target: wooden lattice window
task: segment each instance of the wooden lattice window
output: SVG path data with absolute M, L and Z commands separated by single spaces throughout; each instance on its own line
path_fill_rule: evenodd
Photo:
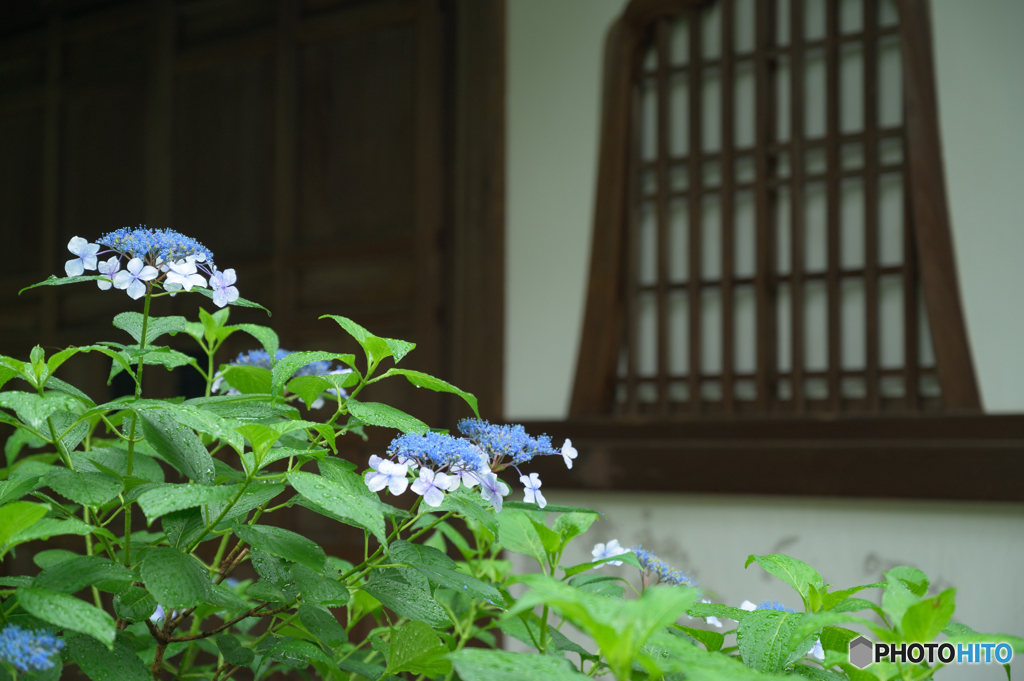
M 597 213 L 586 318 L 572 413 L 671 414 L 868 413 L 980 408 L 960 307 L 942 180 L 926 0 L 634 0 L 608 35 Z

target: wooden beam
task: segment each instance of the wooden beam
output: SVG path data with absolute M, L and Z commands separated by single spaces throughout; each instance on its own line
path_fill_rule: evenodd
M 961 301 L 946 193 L 933 56 L 929 5 L 927 0 L 898 0 L 902 46 L 906 126 L 906 158 L 910 168 L 908 192 L 913 204 L 920 276 L 928 311 L 944 406 L 951 411 L 981 411 L 982 404 L 974 369 Z

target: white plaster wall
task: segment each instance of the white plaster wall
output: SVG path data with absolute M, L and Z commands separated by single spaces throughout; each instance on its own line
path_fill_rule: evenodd
M 596 170 L 601 63 L 604 32 L 624 5 L 624 0 L 510 0 L 508 7 L 508 267 L 505 393 L 506 416 L 511 419 L 560 418 L 566 415 L 580 336 L 590 244 Z M 1020 77 L 1024 45 L 1018 34 L 1024 23 L 1024 3 L 1019 0 L 932 0 L 941 119 L 948 185 L 963 298 L 983 397 L 988 411 L 1024 411 L 1024 357 L 1019 339 L 1024 335 L 1024 305 L 1019 303 L 1024 287 L 1024 205 L 1019 195 L 1024 183 L 1024 78 Z

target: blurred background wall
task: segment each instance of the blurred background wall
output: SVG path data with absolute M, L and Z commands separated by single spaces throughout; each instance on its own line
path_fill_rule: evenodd
M 508 10 L 508 272 L 504 415 L 510 420 L 563 418 L 567 415 L 581 333 L 593 221 L 603 43 L 606 30 L 626 5 L 623 0 L 510 0 Z M 958 586 L 958 618 L 985 629 L 1024 632 L 1024 617 L 1013 604 L 1024 597 L 1015 578 L 1024 549 L 1024 511 L 1018 505 L 825 499 L 808 490 L 809 498 L 601 492 L 551 492 L 549 500 L 595 508 L 608 515 L 584 537 L 591 543 L 616 538 L 624 545 L 642 544 L 681 569 L 692 570 L 699 581 L 728 603 L 776 599 L 795 607 L 790 590 L 755 567 L 742 569 L 747 553 L 787 552 L 818 567 L 828 583 L 868 583 L 893 564 L 912 564 L 928 572 L 934 581 Z M 1024 24 L 1024 4 L 1011 0 L 931 0 L 942 140 L 957 260 L 970 340 L 986 412 L 1020 412 L 1024 407 L 1024 355 L 1020 351 L 1024 307 L 1017 302 L 1024 283 L 1019 253 L 1024 252 L 1024 208 L 1018 193 L 1024 182 L 1024 137 L 1017 126 L 1024 117 L 1024 83 L 1018 73 L 1024 52 L 1015 30 Z M 948 679 L 1000 679 L 1002 669 L 947 670 Z M 677 471 L 680 481 L 703 475 L 699 466 Z M 865 486 L 884 471 L 863 472 Z M 852 476 L 858 462 L 847 461 Z

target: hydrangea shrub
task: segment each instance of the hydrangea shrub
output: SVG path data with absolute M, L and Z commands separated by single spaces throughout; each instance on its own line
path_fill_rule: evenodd
M 926 679 L 942 665 L 878 663 L 862 671 L 850 665 L 846 647 L 859 628 L 881 641 L 1010 641 L 1019 653 L 1019 638 L 980 634 L 954 620 L 955 590 L 930 593 L 928 577 L 912 567 L 893 568 L 877 583 L 833 590 L 812 567 L 780 553 L 748 559 L 795 589 L 802 611 L 776 602 L 715 604 L 693 578 L 638 545 L 628 550 L 615 539 L 594 543 L 591 563 L 562 565 L 564 551 L 600 517 L 594 510 L 548 504 L 530 464 L 536 457 L 559 456 L 570 469 L 578 454 L 568 439 L 559 448 L 546 436 L 479 419 L 476 397 L 438 378 L 398 366 L 415 345 L 375 335 L 344 316 L 324 317 L 358 342 L 364 356 L 314 351 L 286 352 L 269 326 L 229 323 L 228 306 L 261 307 L 240 297 L 234 269 L 220 270 L 203 244 L 176 232 L 141 228 L 120 229 L 91 242 L 75 236 L 63 278 L 51 277 L 38 286 L 93 282 L 102 290 L 123 291 L 143 308 L 117 314 L 112 325 L 130 337 L 46 354 L 38 345 L 27 359 L 0 357 L 1 422 L 13 427 L 0 474 L 0 557 L 23 550 L 33 554 L 34 574 L 0 577 L 0 679 L 56 679 L 69 667 L 94 680 L 263 678 L 277 671 L 330 680 L 424 679 L 573 681 L 601 675 L 625 679 Z M 461 396 L 477 417 L 464 420 L 449 434 L 389 405 L 363 400 L 363 389 L 383 380 L 405 380 L 418 387 Z M 364 554 L 353 561 L 329 555 L 312 540 L 275 524 L 278 512 L 296 505 L 364 534 Z M 92 351 L 110 358 L 112 377 L 124 371 L 134 381 L 134 394 L 100 404 L 55 375 L 62 364 Z M 150 371 L 188 366 L 206 381 L 203 398 L 144 400 L 141 389 L 146 365 Z M 150 315 L 151 299 L 181 293 L 205 294 L 217 309 L 195 320 Z M 345 438 L 363 437 L 368 429 L 385 429 L 394 439 L 363 471 L 345 456 Z M 223 342 L 236 332 L 252 337 L 255 348 L 219 364 L 216 357 Z M 166 334 L 190 336 L 206 357 L 205 363 L 161 344 Z M 538 571 L 514 575 L 503 551 L 535 558 Z M 639 588 L 601 568 L 629 565 L 640 572 Z M 536 654 L 506 652 L 498 646 L 502 637 L 519 640 Z M 586 645 L 573 642 L 562 632 L 567 622 L 589 637 Z M 240 580 L 235 570 L 248 562 L 258 578 Z M 132 514 L 143 514 L 148 529 L 133 531 Z M 46 545 L 58 536 L 76 551 Z M 880 603 L 861 597 L 868 589 L 881 594 Z

